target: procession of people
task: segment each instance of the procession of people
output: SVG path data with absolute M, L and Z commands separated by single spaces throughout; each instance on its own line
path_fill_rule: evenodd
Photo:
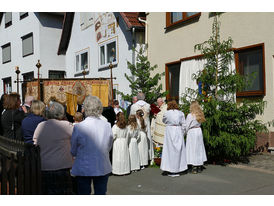
M 140 171 L 154 164 L 154 150 L 156 146 L 162 148 L 160 168 L 163 176 L 178 177 L 189 172 L 196 174 L 202 171 L 203 165 L 207 160 L 201 127 L 205 119 L 201 106 L 196 101 L 190 103 L 190 112 L 187 116 L 180 110 L 176 101 L 170 101 L 166 104 L 163 98 L 158 98 L 155 106 L 145 102 L 145 94 L 141 92 L 132 98 L 132 103 L 125 113 L 119 106 L 119 102 L 115 99 L 114 104 L 104 109 L 98 97 L 87 95 L 81 107 L 81 111 L 76 112 L 72 123 L 67 120 L 65 106 L 56 101 L 52 101 L 47 105 L 40 100 L 36 100 L 32 97 L 26 97 L 26 102 L 21 104 L 20 96 L 16 93 L 1 96 L 1 135 L 9 138 L 23 141 L 30 144 L 39 145 L 40 149 L 42 178 L 42 194 L 92 194 L 91 184 L 93 184 L 94 194 L 106 194 L 109 175 L 116 175 L 123 176 Z

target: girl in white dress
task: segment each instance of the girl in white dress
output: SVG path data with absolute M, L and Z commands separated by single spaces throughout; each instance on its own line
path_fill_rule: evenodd
M 130 163 L 131 171 L 137 172 L 135 171 L 140 170 L 140 158 L 138 146 L 139 135 L 139 131 L 137 123 L 136 116 L 134 115 L 130 115 L 128 119 L 127 133 L 127 137 L 129 140 L 129 145 Z
M 141 110 L 137 110 L 136 113 L 137 121 L 140 133 L 139 131 L 140 138 L 139 136 L 138 146 L 140 157 L 140 161 L 141 169 L 145 169 L 145 165 L 146 167 L 148 164 L 148 154 L 149 156 L 148 147 L 147 129 L 147 128 L 145 124 L 144 117 L 143 119 L 144 114 L 143 110 L 139 109 Z
M 112 153 L 113 151 L 112 158 L 112 173 L 116 175 L 122 175 L 129 174 L 130 172 L 130 161 L 128 145 L 126 123 L 124 115 L 121 111 L 117 115 L 117 123 L 112 127 L 113 137 L 114 142 L 113 143 L 113 148 Z
M 187 134 L 186 145 L 187 163 L 188 165 L 192 165 L 192 173 L 196 174 L 197 172 L 201 172 L 204 162 L 208 160 L 207 159 L 203 140 L 203 136 L 201 128 L 201 123 L 205 121 L 204 113 L 203 112 L 198 102 L 195 101 L 191 103 L 190 108 L 190 112 L 187 117 L 186 122 L 186 128 Z
M 163 117 L 163 121 L 166 125 L 164 140 L 163 148 L 162 157 L 160 168 L 162 170 L 165 172 L 168 172 L 168 176 L 175 177 L 181 175 L 179 174 L 187 171 L 186 152 L 184 138 L 185 124 L 185 120 L 184 113 L 180 111 L 177 104 L 175 100 L 174 101 L 169 102 L 167 108 L 167 112 L 165 112 Z

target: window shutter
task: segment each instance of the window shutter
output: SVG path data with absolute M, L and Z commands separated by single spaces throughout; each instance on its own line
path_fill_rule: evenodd
M 2 62 L 4 63 L 10 61 L 11 61 L 11 45 L 9 44 L 7 45 L 2 47 Z
M 28 55 L 33 53 L 33 37 L 32 32 L 31 34 L 24 37 L 22 39 L 23 55 L 24 56 Z
M 12 13 L 10 12 L 6 12 L 5 15 L 5 24 L 7 24 L 7 23 L 12 21 Z
M 20 16 L 22 16 L 26 14 L 27 13 L 29 12 L 19 12 L 20 14 Z

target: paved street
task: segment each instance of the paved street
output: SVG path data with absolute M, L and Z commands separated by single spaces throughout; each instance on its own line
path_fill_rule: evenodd
M 240 164 L 236 165 L 232 164 L 227 166 L 211 165 L 207 165 L 205 170 L 200 174 L 189 174 L 173 178 L 161 175 L 161 170 L 158 168 L 146 168 L 145 170 L 125 176 L 110 176 L 107 194 L 112 195 L 274 195 L 274 155 L 265 155 L 261 155 L 251 156 L 249 164 Z

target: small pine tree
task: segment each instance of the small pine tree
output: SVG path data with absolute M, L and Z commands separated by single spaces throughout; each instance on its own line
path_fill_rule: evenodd
M 125 74 L 126 79 L 128 80 L 130 84 L 129 86 L 131 89 L 132 93 L 130 94 L 125 94 L 121 92 L 117 93 L 121 94 L 122 98 L 127 101 L 131 101 L 132 97 L 137 95 L 139 92 L 143 92 L 145 94 L 146 100 L 149 104 L 156 102 L 157 98 L 162 97 L 166 95 L 166 92 L 161 92 L 162 88 L 162 84 L 159 84 L 159 81 L 161 78 L 165 73 L 164 72 L 160 74 L 158 73 L 151 77 L 151 72 L 153 72 L 157 67 L 157 65 L 151 66 L 151 65 L 144 53 L 147 48 L 147 46 L 143 47 L 145 48 L 141 47 L 138 51 L 134 48 L 133 49 L 137 54 L 136 63 L 135 65 L 127 61 L 128 69 L 130 69 L 131 74 L 132 76 Z
M 231 38 L 225 41 L 220 42 L 220 24 L 217 13 L 214 18 L 212 29 L 212 35 L 208 40 L 203 43 L 195 45 L 194 50 L 200 51 L 206 60 L 203 71 L 198 72 L 192 76 L 194 81 L 201 82 L 203 86 L 203 91 L 199 93 L 199 89 L 195 90 L 188 88 L 182 99 L 181 107 L 185 113 L 189 112 L 190 100 L 198 100 L 202 107 L 205 114 L 206 120 L 202 126 L 204 140 L 209 161 L 222 161 L 226 159 L 237 161 L 242 157 L 247 156 L 254 147 L 256 139 L 256 133 L 266 131 L 266 126 L 260 121 L 255 119 L 256 115 L 260 115 L 264 112 L 265 102 L 260 99 L 255 101 L 245 99 L 240 102 L 236 102 L 236 92 L 242 90 L 246 85 L 246 79 L 235 71 L 230 69 L 230 65 L 233 60 L 232 42 Z

